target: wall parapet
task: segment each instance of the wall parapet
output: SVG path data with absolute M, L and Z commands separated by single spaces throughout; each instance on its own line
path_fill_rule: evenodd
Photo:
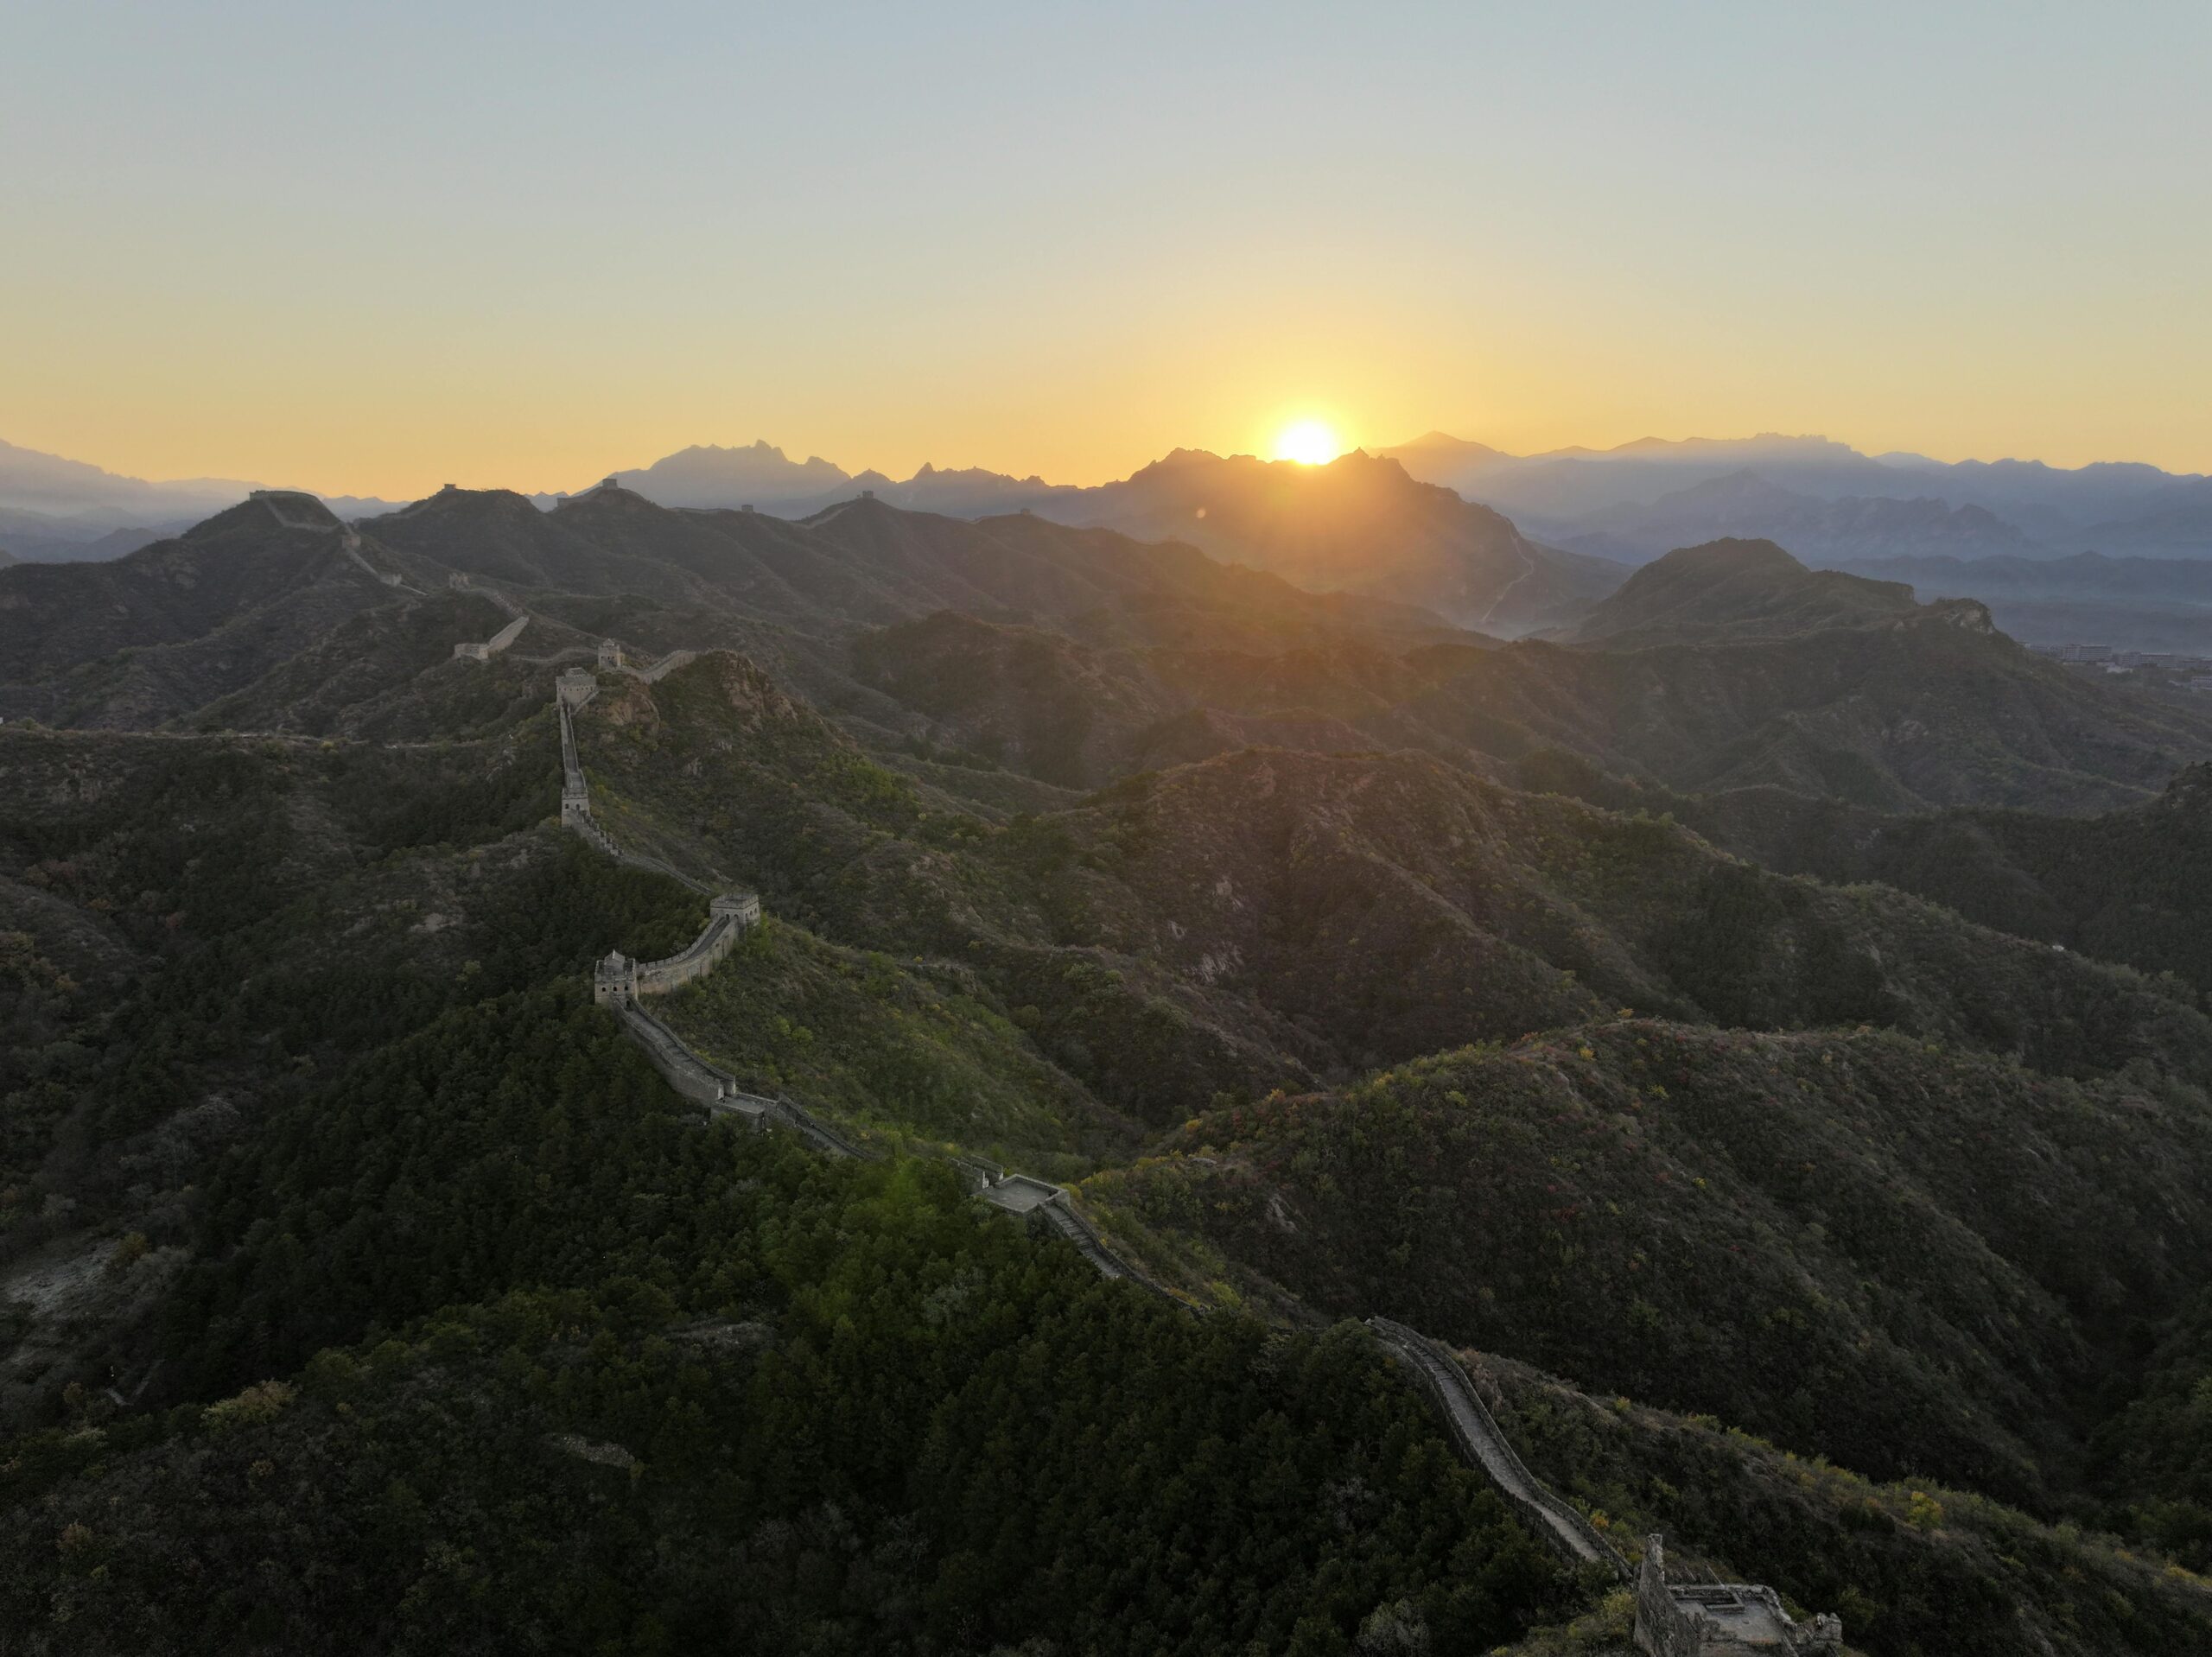
M 456 643 L 453 648 L 454 658 L 484 662 L 504 652 L 526 627 L 529 619 L 525 614 L 511 621 L 487 641 L 478 643 Z
M 751 911 L 747 925 L 758 921 L 760 911 L 757 895 L 743 890 L 727 890 L 709 886 L 659 859 L 622 849 L 594 818 L 589 786 L 582 768 L 573 714 L 594 698 L 600 688 L 592 671 L 580 667 L 568 670 L 556 677 L 556 711 L 559 726 L 563 766 L 562 819 L 563 826 L 582 836 L 605 854 L 625 865 L 668 877 L 711 900 L 730 898 Z
M 1368 1325 L 1408 1363 L 1420 1384 L 1436 1403 L 1463 1451 L 1570 1564 L 1601 1564 L 1624 1582 L 1633 1575 L 1627 1560 L 1580 1513 L 1535 1476 L 1513 1449 L 1455 1357 L 1433 1340 L 1386 1317 L 1369 1317 Z
M 880 1160 L 881 1153 L 843 1135 L 787 1097 L 762 1095 L 745 1090 L 730 1073 L 700 1057 L 669 1025 L 634 1002 L 624 1002 L 617 1009 L 625 1029 L 645 1051 L 649 1058 L 678 1093 L 716 1114 L 741 1115 L 756 1127 L 786 1127 L 823 1152 L 860 1160 Z
M 1830 1613 L 1815 1616 L 1809 1625 L 1800 1625 L 1787 1613 L 1774 1589 L 1760 1584 L 1709 1583 L 1669 1583 L 1665 1572 L 1663 1539 L 1649 1536 L 1637 1578 L 1635 1637 L 1638 1648 L 1651 1657 L 1753 1657 L 1758 1654 L 1787 1653 L 1791 1657 L 1832 1657 L 1841 1649 L 1841 1620 Z
M 1455 1355 L 1426 1336 L 1379 1315 L 1366 1321 L 1436 1407 L 1464 1457 L 1497 1487 L 1524 1521 L 1572 1565 L 1597 1565 L 1637 1588 L 1636 1643 L 1649 1657 L 1724 1657 L 1781 1650 L 1795 1657 L 1831 1657 L 1840 1649 L 1840 1621 L 1825 1614 L 1802 1628 L 1786 1615 L 1773 1589 L 1749 1584 L 1670 1584 L 1665 1581 L 1662 1539 L 1651 1537 L 1639 1570 L 1575 1508 L 1531 1473 L 1508 1441 Z M 746 1093 L 729 1073 L 700 1057 L 671 1028 L 639 1005 L 639 997 L 696 981 L 720 964 L 743 930 L 761 919 L 760 900 L 752 892 L 716 892 L 660 861 L 622 851 L 594 818 L 575 736 L 572 710 L 589 702 L 599 688 L 590 671 L 576 668 L 559 676 L 556 700 L 563 765 L 563 822 L 613 859 L 670 876 L 711 898 L 708 927 L 687 949 L 658 962 L 639 963 L 613 950 L 594 968 L 594 1000 L 612 1006 L 673 1089 L 715 1113 L 741 1114 L 757 1128 L 784 1125 L 826 1154 L 879 1160 L 883 1153 L 849 1139 L 792 1101 Z M 1179 1299 L 1109 1248 L 1060 1185 L 954 1154 L 984 1202 L 1068 1240 L 1104 1279 L 1126 1280 L 1191 1312 L 1205 1310 Z M 1737 1634 L 1762 1635 L 1771 1628 L 1780 1637 L 1749 1644 Z M 652 678 L 676 665 L 676 652 L 657 665 Z M 645 679 L 649 674 L 619 663 L 619 670 Z

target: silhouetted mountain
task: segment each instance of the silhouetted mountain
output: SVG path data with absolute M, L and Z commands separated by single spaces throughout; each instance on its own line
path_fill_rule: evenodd
M 2133 519 L 2159 511 L 2207 480 L 2195 475 L 2171 473 L 2142 463 L 2104 462 L 2073 468 L 2055 467 L 2037 460 L 1962 461 L 1946 465 L 1914 457 L 1904 461 L 1900 469 L 1938 479 L 1937 491 L 1946 498 L 1962 505 L 1980 505 L 2012 522 L 2057 552 L 2098 549 L 2081 533 L 2094 524 Z
M 1339 590 L 1426 606 L 1463 625 L 1511 635 L 1573 617 L 1619 578 L 1607 561 L 1543 547 L 1522 536 L 1504 517 L 1409 479 L 1397 464 L 1355 454 L 1319 468 L 1180 450 L 1118 483 L 1080 489 L 973 469 L 944 472 L 926 465 L 903 484 L 869 472 L 799 494 L 783 492 L 792 472 L 779 453 L 761 444 L 748 451 L 688 450 L 642 473 L 617 474 L 620 484 L 661 504 L 730 506 L 746 502 L 809 523 L 868 493 L 880 504 L 967 517 L 1020 511 L 1075 526 L 1110 528 L 1141 540 L 1177 540 L 1317 590 Z
M 1049 484 L 1037 475 L 1019 479 L 981 468 L 939 469 L 926 463 L 903 483 L 874 471 L 861 473 L 845 486 L 803 505 L 803 514 L 853 498 L 866 490 L 887 503 L 908 509 L 974 517 L 1025 509 L 1050 511 L 1053 503 L 1082 494 L 1077 486 Z
M 1966 803 L 2092 813 L 2149 797 L 2183 764 L 2212 756 L 2212 706 L 2164 699 L 2040 658 L 1992 629 L 1985 609 L 1970 600 L 1916 605 L 1908 587 L 1804 568 L 1770 543 L 1723 543 L 1669 555 L 1599 611 L 1589 642 L 1472 648 L 1468 639 L 1374 628 L 1296 632 L 1278 623 L 1217 634 L 1070 625 L 1053 638 L 948 617 L 864 638 L 855 650 L 858 677 L 926 722 L 916 733 L 936 748 L 986 757 L 1056 784 L 1091 787 L 1125 772 L 1253 742 L 1323 752 L 1418 748 L 1502 778 L 1544 749 L 1576 754 L 1613 775 L 1688 792 L 1766 786 L 1891 813 Z
M 1369 594 L 1429 607 L 1465 626 L 1507 637 L 1573 617 L 1616 584 L 1624 572 L 1605 561 L 1557 550 L 1530 541 L 1499 514 L 1410 478 L 1398 463 L 1355 452 L 1319 467 L 1178 450 L 1124 481 L 1041 504 L 1038 510 L 1065 521 L 1104 524 L 1140 538 L 1184 538 L 1221 557 L 1272 571 L 1301 586 Z
M 2120 556 L 2203 557 L 2212 553 L 2212 479 L 2200 479 L 2159 493 L 2160 505 L 2146 514 L 2092 525 L 2074 538 L 2102 551 Z
M 115 557 L 190 527 L 205 514 L 195 513 L 158 528 L 137 526 L 106 529 L 99 519 L 68 518 L 0 505 L 0 534 L 23 562 L 94 562 Z
M 1436 429 L 1406 442 L 1373 451 L 1378 458 L 1398 460 L 1410 475 L 1421 480 L 1443 484 L 1456 490 L 1492 468 L 1516 463 L 1519 458 L 1482 443 L 1459 438 Z
M 1928 617 L 1908 587 L 1832 571 L 1815 572 L 1770 540 L 1726 539 L 1677 549 L 1638 570 L 1564 638 L 1575 642 L 1606 641 L 1618 648 L 1719 638 L 1778 637 L 1828 627 L 1864 625 Z M 1988 630 L 1987 616 L 1946 613 L 1942 619 Z
M 2021 598 L 2098 600 L 2112 602 L 2212 604 L 2212 560 L 2121 556 L 2090 552 L 2059 558 L 2004 556 L 1970 559 L 1941 556 L 1854 560 L 1840 566 L 1874 578 L 1904 581 L 1946 593 L 1968 593 L 1988 600 Z
M 0 441 L 0 504 L 22 510 L 99 523 L 102 530 L 115 523 L 199 516 L 245 498 L 256 485 L 241 480 L 203 479 L 154 483 L 111 473 L 99 467 L 32 450 Z
M 1531 642 L 1455 657 L 1452 678 L 1395 713 L 1441 744 L 1511 764 L 1542 747 L 1576 752 L 1608 771 L 1690 792 L 1770 784 L 1807 796 L 1828 796 L 1890 812 L 1951 804 L 2002 804 L 2073 814 L 2108 809 L 2155 792 L 2183 765 L 2212 753 L 2212 708 L 2176 704 L 2075 675 L 1987 628 L 1979 606 L 1929 606 L 1929 622 L 1827 628 L 1793 635 L 1613 650 Z
M 749 447 L 693 446 L 658 460 L 648 467 L 612 473 L 620 485 L 660 505 L 674 507 L 735 507 L 753 504 L 765 506 L 810 500 L 851 480 L 843 468 L 817 456 L 800 462 L 790 460 L 780 448 L 758 440 Z
M 2040 551 L 2025 535 L 1979 506 L 1953 507 L 1933 497 L 1908 500 L 1853 496 L 1827 501 L 1779 486 L 1755 472 L 1745 471 L 1710 479 L 1647 504 L 1611 507 L 1589 515 L 1567 543 L 1575 549 L 1638 563 L 1669 548 L 1719 536 L 1751 536 L 1782 542 L 1804 560 L 1821 565 L 1904 554 L 1972 557 Z
M 204 479 L 151 482 L 109 472 L 101 467 L 0 441 L 0 527 L 19 541 L 36 537 L 35 556 L 42 560 L 113 557 L 133 549 L 102 540 L 112 530 L 128 530 L 144 536 L 142 544 L 198 522 L 217 510 L 238 503 L 263 485 L 243 480 Z M 341 499 L 331 504 L 351 516 L 359 511 L 387 510 L 393 504 L 372 499 Z
M 2212 528 L 2199 513 L 2209 480 L 2139 464 L 2097 464 L 2069 469 L 2024 460 L 1942 462 L 1909 454 L 1869 457 L 1825 438 L 1769 435 L 1743 440 L 1641 441 L 1602 452 L 1577 448 L 1516 458 L 1433 434 L 1392 453 L 1417 477 L 1445 485 L 1510 514 L 1528 532 L 1555 543 L 1630 559 L 1645 542 L 1662 548 L 1729 534 L 1758 534 L 1781 540 L 1808 559 L 2016 552 L 2056 556 L 2083 549 L 2212 555 Z M 1762 487 L 1713 488 L 1726 478 L 1750 476 Z M 1847 509 L 1827 515 L 1789 496 Z
M 1840 560 L 1838 566 L 1872 578 L 1909 581 L 1923 592 L 1971 595 L 1988 605 L 1996 624 L 2009 634 L 2035 644 L 2101 644 L 2123 651 L 2177 652 L 2212 657 L 2212 558 L 2109 557 L 2099 552 L 2063 557 L 2009 556 L 1969 559 L 1941 556 Z
M 1590 515 L 1610 509 L 1649 503 L 1697 484 L 1749 471 L 1780 488 L 1822 498 L 1891 493 L 1897 473 L 1844 445 L 1824 438 L 1766 435 L 1741 440 L 1641 440 L 1605 451 L 1573 448 L 1500 461 L 1478 458 L 1471 470 L 1454 464 L 1448 450 L 1434 448 L 1417 453 L 1408 469 L 1553 533 L 1566 524 L 1580 530 Z
M 214 717 L 251 718 L 275 728 L 391 730 L 392 695 L 459 641 L 490 636 L 484 600 L 457 609 L 442 597 L 454 577 L 493 586 L 538 616 L 525 652 L 538 656 L 613 632 L 645 653 L 720 643 L 754 648 L 832 699 L 848 690 L 848 643 L 860 632 L 951 609 L 1054 628 L 1104 647 L 1205 642 L 1270 649 L 1332 636 L 1381 634 L 1407 645 L 1458 636 L 1435 614 L 1375 599 L 1308 593 L 1270 575 L 1221 564 L 1188 545 L 1139 543 L 1107 530 L 1072 528 L 1024 513 L 973 523 L 855 498 L 796 523 L 766 512 L 666 509 L 615 486 L 569 498 L 549 513 L 514 492 L 448 490 L 363 525 L 361 562 L 346 551 L 340 521 L 309 496 L 283 496 L 285 517 L 252 500 L 173 541 L 109 564 L 23 567 L 0 590 L 0 643 L 16 679 L 6 708 L 75 723 L 141 726 L 183 716 L 228 697 Z M 148 650 L 203 638 L 209 662 L 166 662 L 158 688 Z M 453 703 L 442 676 L 430 700 L 473 729 L 499 706 Z M 383 606 L 394 614 L 342 637 L 322 638 L 355 612 Z M 315 710 L 304 725 L 285 710 L 296 693 Z M 499 683 L 499 670 L 478 667 L 470 682 Z
M 105 563 L 22 563 L 0 572 L 0 657 L 8 677 L 0 698 L 7 711 L 59 722 L 133 727 L 157 722 L 241 688 L 357 613 L 395 601 L 395 592 L 346 553 L 338 520 L 308 496 L 288 496 L 280 511 L 266 499 L 253 499 L 219 514 L 185 534 Z
M 847 499 L 798 521 L 765 512 L 668 509 L 620 486 L 594 489 L 543 514 L 516 493 L 453 490 L 362 527 L 383 544 L 433 565 L 521 587 L 575 594 L 632 594 L 801 627 L 831 638 L 946 609 L 1085 626 L 1096 632 L 1149 632 L 1148 609 L 1163 600 L 1229 616 L 1300 617 L 1319 626 L 1375 626 L 1432 634 L 1448 631 L 1437 617 L 1399 605 L 1306 593 L 1275 577 L 1226 567 L 1186 544 L 1138 543 L 1107 530 L 1072 528 L 1037 515 L 1018 513 L 976 521 L 901 510 L 881 499 Z

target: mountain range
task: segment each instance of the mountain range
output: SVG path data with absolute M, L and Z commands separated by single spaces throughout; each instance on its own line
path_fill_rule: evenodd
M 200 1624 L 302 1650 L 395 1628 L 427 1649 L 497 1649 L 486 1627 L 646 1627 L 707 1649 L 728 1627 L 770 1628 L 782 1648 L 1015 1649 L 1407 1651 L 1618 1652 L 1626 1597 L 1550 1565 L 1355 1320 L 1398 1317 L 1455 1348 L 1535 1471 L 1621 1546 L 1663 1529 L 1699 1571 L 1843 1609 L 1859 1651 L 2162 1656 L 2212 1636 L 2212 1494 L 2199 1481 L 2212 1225 L 2207 790 L 2212 705 L 2150 682 L 2078 672 L 2022 648 L 1979 602 L 1807 564 L 1772 541 L 1737 536 L 1607 568 L 1374 455 L 1304 469 L 1185 452 L 1107 488 L 970 518 L 851 494 L 804 514 L 660 504 L 617 481 L 559 500 L 458 488 L 353 522 L 305 496 L 262 494 L 111 562 L 0 568 L 0 1615 L 111 1649 L 181 1594 Z M 667 1032 L 752 1093 L 787 1095 L 887 1161 L 842 1164 L 690 1109 L 589 994 L 607 949 L 659 959 L 698 935 L 707 901 L 665 870 L 757 891 L 767 915 L 709 975 L 654 1004 Z M 987 1163 L 1046 1177 L 1165 1301 L 977 1212 L 955 1169 Z M 568 724 L 597 822 L 632 861 L 562 829 L 557 674 L 592 680 Z
M 1727 534 L 1777 538 L 1814 558 L 2019 554 L 2055 557 L 2087 550 L 2172 557 L 2212 556 L 2212 479 L 2129 462 L 2069 468 L 2024 460 L 1941 462 L 1902 453 L 1871 457 L 1827 438 L 1767 435 L 1745 440 L 1643 440 L 1604 451 L 1571 449 L 1519 457 L 1436 433 L 1380 453 L 1403 463 L 1411 474 L 1498 508 L 1546 541 L 1631 558 Z
M 1941 462 L 1904 453 L 1867 455 L 1831 439 L 1770 435 L 1744 439 L 1640 440 L 1605 450 L 1572 448 L 1520 456 L 1439 432 L 1374 451 L 1420 481 L 1438 484 L 1507 514 L 1543 540 L 1649 556 L 1675 546 L 1736 533 L 1794 542 L 1802 554 L 1826 559 L 1829 535 L 1854 556 L 1972 556 L 2012 550 L 2050 556 L 2091 549 L 2115 556 L 2202 556 L 2212 551 L 2212 478 L 2126 462 L 2063 468 L 2030 460 Z M 923 467 L 902 482 L 869 467 L 855 473 L 817 455 L 797 461 L 763 440 L 744 447 L 695 446 L 609 476 L 663 505 L 742 507 L 801 517 L 868 489 L 898 505 L 964 517 L 1066 502 L 1072 511 L 1096 491 L 975 468 Z M 212 478 L 152 484 L 83 463 L 0 442 L 0 530 L 27 540 L 45 533 L 75 543 L 114 529 L 181 526 L 261 486 Z M 365 498 L 326 497 L 346 517 L 386 511 L 399 504 Z M 1841 503 L 1853 509 L 1823 529 L 1815 508 Z M 531 498 L 547 507 L 566 496 L 540 493 Z
M 1904 453 L 1870 456 L 1827 439 L 1766 435 L 1746 440 L 1644 440 L 1607 450 L 1573 448 L 1521 456 L 1437 433 L 1317 469 L 1181 449 L 1114 484 L 1079 487 L 979 469 L 922 467 L 902 482 L 873 469 L 853 473 L 817 455 L 796 461 L 773 445 L 699 446 L 611 475 L 618 486 L 664 505 L 704 510 L 747 508 L 799 520 L 864 495 L 912 510 L 974 518 L 1022 512 L 1152 539 L 1173 538 L 1304 582 L 1389 596 L 1430 607 L 1452 622 L 1510 638 L 1570 625 L 1630 568 L 1675 548 L 1728 537 L 1775 540 L 1811 564 L 1895 579 L 1917 568 L 1932 594 L 1981 599 L 2006 631 L 2038 646 L 2101 642 L 2118 649 L 2212 654 L 2212 614 L 2194 594 L 2191 563 L 2212 556 L 2212 479 L 2126 463 L 2063 469 L 2023 461 L 1942 463 Z M 32 562 L 109 560 L 182 529 L 251 486 L 224 479 L 152 485 L 20 448 L 0 447 L 0 549 Z M 2044 562 L 2087 572 L 2082 548 L 2098 559 L 2133 561 L 2125 592 L 2031 593 L 2017 566 Z M 348 520 L 389 514 L 392 502 L 333 496 L 326 504 Z M 573 495 L 535 492 L 524 498 L 550 511 Z

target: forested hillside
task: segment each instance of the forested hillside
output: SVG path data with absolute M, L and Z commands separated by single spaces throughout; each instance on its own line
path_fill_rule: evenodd
M 31 1651 L 458 1649 L 1614 1653 L 1624 1603 L 1549 1554 L 1357 1318 L 1389 1315 L 1460 1349 L 1530 1464 L 1632 1559 L 1654 1529 L 1686 1566 L 1771 1582 L 1797 1609 L 1840 1609 L 1858 1651 L 2164 1654 L 2209 1637 L 2203 1283 L 2212 1268 L 2212 1025 L 2191 924 L 2202 776 L 2167 780 L 2212 722 L 2066 676 L 2004 639 L 1832 583 L 1776 607 L 1731 575 L 1685 597 L 1715 637 L 1498 646 L 1422 613 L 1020 515 L 972 525 L 861 501 L 799 524 L 663 508 L 605 489 L 556 511 L 456 490 L 364 530 L 372 600 L 157 732 L 0 731 L 0 1613 Z M 683 1101 L 588 992 L 597 957 L 672 955 L 700 933 L 709 891 L 757 889 L 767 915 L 703 978 L 652 1003 L 667 1032 L 745 1090 L 786 1096 L 881 1160 L 840 1163 Z M 1146 1290 L 973 1202 L 959 1171 L 984 1162 L 1052 1181 Z M 596 840 L 563 833 L 553 674 L 582 664 L 594 691 L 572 718 Z M 279 527 L 270 556 L 347 558 L 337 530 Z M 531 619 L 506 654 L 454 658 L 515 606 Z M 2034 798 L 2073 817 L 1926 802 Z M 58 670 L 85 685 L 131 656 Z

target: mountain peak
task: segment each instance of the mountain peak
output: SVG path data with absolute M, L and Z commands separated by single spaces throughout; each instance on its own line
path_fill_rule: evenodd
M 1731 537 L 1675 549 L 1639 569 L 1570 635 L 1572 642 L 1642 644 L 1731 637 L 1768 637 L 1893 621 L 1923 613 L 1909 585 L 1810 568 L 1771 540 Z M 1973 626 L 1974 619 L 1946 612 L 1939 618 Z M 1988 631 L 1985 611 L 1975 631 Z
M 1785 577 L 1810 575 L 1808 568 L 1774 541 L 1766 538 L 1721 537 L 1701 544 L 1675 549 L 1637 573 L 1652 575 L 1656 578 L 1689 571 L 1712 576 L 1756 572 Z

